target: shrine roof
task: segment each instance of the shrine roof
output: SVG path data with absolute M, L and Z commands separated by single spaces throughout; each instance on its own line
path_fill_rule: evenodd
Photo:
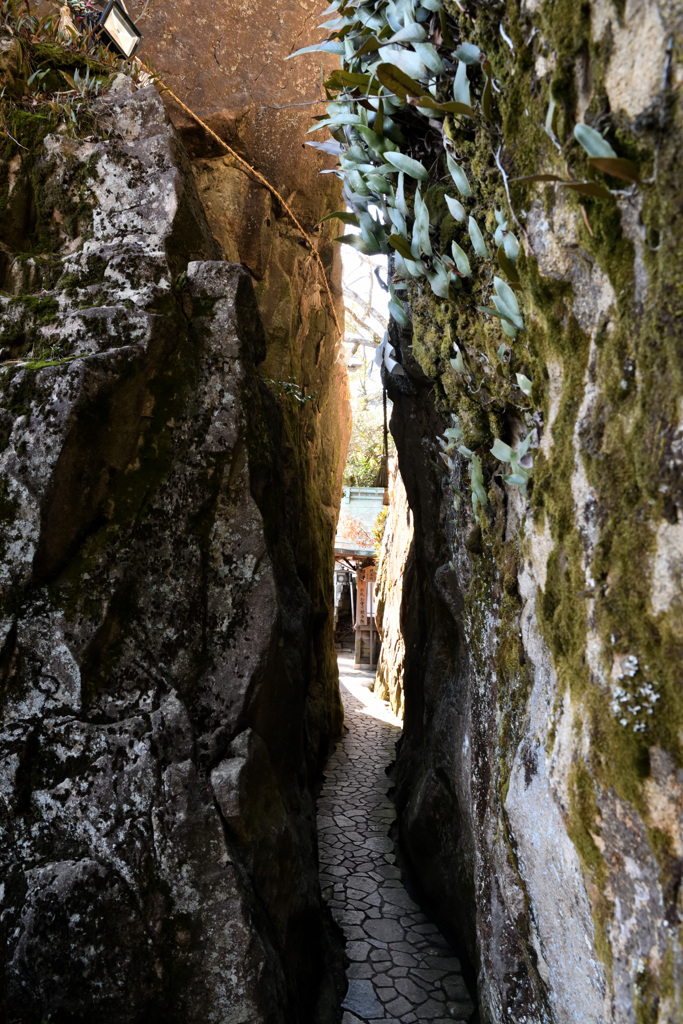
M 373 557 L 375 553 L 375 541 L 373 530 L 377 517 L 383 506 L 384 489 L 376 487 L 358 487 L 344 486 L 339 519 L 335 541 L 335 555 L 362 557 Z

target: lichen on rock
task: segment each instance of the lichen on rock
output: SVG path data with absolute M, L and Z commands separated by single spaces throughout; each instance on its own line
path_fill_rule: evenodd
M 307 657 L 314 630 L 304 555 L 295 550 L 296 529 L 287 518 L 299 501 L 302 459 L 285 466 L 279 450 L 283 416 L 256 369 L 266 356 L 266 338 L 247 270 L 225 262 L 206 222 L 187 157 L 155 89 L 126 86 L 100 99 L 114 128 L 108 140 L 84 141 L 48 134 L 31 154 L 45 236 L 53 239 L 49 281 L 43 277 L 35 296 L 3 296 L 0 320 L 16 338 L 0 373 L 2 563 L 0 567 L 0 756 L 3 797 L 0 813 L 4 990 L 14 1020 L 87 1021 L 96 1013 L 110 1020 L 254 1021 L 326 1020 L 335 1002 L 337 949 L 318 891 L 312 790 L 321 752 L 341 724 L 327 695 L 335 682 Z M 78 216 L 63 218 L 62 190 L 72 200 L 80 188 Z
M 400 617 L 405 647 L 405 732 L 398 751 L 396 783 L 401 843 L 420 885 L 444 921 L 457 932 L 477 965 L 482 1013 L 485 1020 L 666 1022 L 681 1016 L 680 982 L 673 965 L 680 961 L 680 896 L 676 881 L 681 792 L 680 475 L 681 348 L 676 322 L 683 300 L 679 273 L 680 189 L 673 168 L 681 144 L 680 77 L 680 14 L 665 4 L 516 4 L 479 6 L 474 23 L 457 3 L 444 4 L 461 35 L 486 53 L 498 81 L 496 128 L 452 134 L 472 183 L 480 223 L 496 208 L 518 216 L 524 241 L 517 265 L 526 330 L 509 343 L 495 320 L 473 315 L 468 295 L 443 299 L 411 283 L 412 330 L 394 329 L 395 349 L 416 381 L 417 397 L 396 396 L 392 425 L 415 528 L 410 572 L 404 579 Z M 558 107 L 553 129 L 564 144 L 578 120 L 600 127 L 640 168 L 641 182 L 600 200 L 549 184 L 514 180 L 554 168 L 559 157 L 544 127 L 551 92 Z M 503 479 L 510 472 L 491 451 L 497 438 L 514 449 L 530 433 L 533 467 L 525 490 Z M 437 441 L 456 416 L 464 447 L 480 459 L 486 502 L 471 510 L 472 462 L 452 445 L 443 471 Z M 447 242 L 454 227 L 443 198 L 443 180 L 422 185 L 434 236 Z M 632 40 L 643 37 L 653 59 L 634 85 L 626 85 L 643 53 Z M 516 385 L 518 373 L 532 383 L 525 392 Z M 414 358 L 429 381 L 414 373 Z M 463 362 L 453 365 L 455 342 Z

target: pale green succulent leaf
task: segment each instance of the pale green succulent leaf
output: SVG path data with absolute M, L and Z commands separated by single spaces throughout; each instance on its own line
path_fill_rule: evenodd
M 341 55 L 345 55 L 345 47 L 342 41 L 325 41 L 304 47 L 287 56 L 285 59 L 289 59 L 307 53 L 320 52 Z
M 409 217 L 409 209 L 405 199 L 405 192 L 404 188 L 405 182 L 405 176 L 404 172 L 399 172 L 395 198 L 395 205 L 397 210 L 405 217 Z
M 458 350 L 454 358 L 450 358 L 450 364 L 456 372 L 465 373 L 465 368 L 463 360 L 461 351 Z
M 463 222 L 466 218 L 466 212 L 460 201 L 455 198 L 445 195 L 444 198 L 451 216 L 458 222 Z
M 596 130 L 585 124 L 577 124 L 574 129 L 574 136 L 586 152 L 589 157 L 604 157 L 613 158 L 618 156 L 611 146 Z
M 493 456 L 502 462 L 509 463 L 511 462 L 512 452 L 512 448 L 496 437 L 493 446 L 490 450 Z
M 389 38 L 384 45 L 388 44 L 403 43 L 412 43 L 424 41 L 427 37 L 427 32 L 425 28 L 417 23 L 411 23 L 398 31 Z
M 418 180 L 425 181 L 429 181 L 429 174 L 421 162 L 398 152 L 386 152 L 384 155 L 384 160 L 398 170 L 401 171 Z
M 494 305 L 499 315 L 518 329 L 523 329 L 523 321 L 520 315 L 515 313 L 509 308 L 501 297 L 495 294 L 494 293 L 493 299 Z
M 521 458 L 523 456 L 528 452 L 534 433 L 535 432 L 531 431 L 524 440 L 517 451 L 517 455 Z
M 471 462 L 471 482 L 473 498 L 476 496 L 478 503 L 485 506 L 487 502 L 487 495 L 484 486 L 484 481 L 480 458 L 476 455 L 472 455 Z
M 507 283 L 495 275 L 493 281 L 495 291 L 505 304 L 508 309 L 515 315 L 519 315 L 520 313 L 518 302 L 515 294 L 513 290 Z
M 480 63 L 481 50 L 474 44 L 467 42 L 465 42 L 456 50 L 454 56 L 463 63 L 472 65 Z
M 371 256 L 380 254 L 381 249 L 373 235 L 367 242 L 361 235 L 353 234 L 346 234 L 335 238 L 335 240 L 348 245 L 354 248 L 365 255 Z
M 470 276 L 472 271 L 467 255 L 461 247 L 453 239 L 451 246 L 453 257 L 458 271 L 465 276 Z
M 453 94 L 454 100 L 471 107 L 470 89 L 466 65 L 463 61 L 459 61 L 456 72 L 453 88 Z
M 446 299 L 450 298 L 450 273 L 440 259 L 437 257 L 433 260 L 432 271 L 425 269 L 425 273 L 429 281 L 430 286 L 435 295 L 438 297 Z
M 503 475 L 502 478 L 506 484 L 507 484 L 525 489 L 528 481 L 526 476 L 519 473 L 514 473 L 507 475 Z
M 462 168 L 458 165 L 452 157 L 447 152 L 447 164 L 449 172 L 456 186 L 461 194 L 467 197 L 472 197 L 472 192 L 465 173 Z
M 418 42 L 413 44 L 413 48 L 419 58 L 426 67 L 436 75 L 440 75 L 444 73 L 445 69 L 443 62 L 432 44 L 428 42 Z
M 427 82 L 430 76 L 429 72 L 425 64 L 414 51 L 400 48 L 395 46 L 387 46 L 381 50 L 383 62 L 392 64 L 393 66 L 412 78 L 416 79 L 420 82 Z M 424 90 L 421 89 L 417 96 Z
M 468 229 L 470 238 L 475 251 L 481 258 L 487 258 L 489 255 L 487 247 L 480 229 L 474 217 L 471 214 L 468 220 Z
M 515 264 L 520 250 L 519 242 L 513 233 L 509 231 L 505 233 L 503 240 L 503 248 L 506 254 L 512 263 Z
M 400 324 L 406 326 L 410 323 L 410 321 L 401 303 L 395 298 L 391 298 L 388 303 L 388 307 L 389 311 L 395 320 Z
M 366 126 L 358 126 L 357 130 L 367 144 L 378 154 L 382 155 L 387 151 L 398 151 L 398 145 L 385 136 L 377 134 L 374 130 Z

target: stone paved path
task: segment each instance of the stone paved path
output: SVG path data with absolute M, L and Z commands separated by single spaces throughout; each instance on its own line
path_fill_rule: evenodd
M 347 956 L 351 962 L 347 972 L 349 987 L 344 1002 L 343 1024 L 376 1021 L 394 1024 L 450 1024 L 471 1019 L 474 1009 L 460 972 L 460 964 L 439 932 L 410 897 L 402 883 L 388 832 L 396 813 L 387 794 L 390 784 L 385 770 L 395 757 L 394 746 L 402 727 L 388 706 L 368 690 L 373 674 L 353 671 L 353 657 L 339 656 L 340 679 L 348 732 L 327 763 L 325 785 L 318 803 L 318 825 L 322 891 L 345 934 Z

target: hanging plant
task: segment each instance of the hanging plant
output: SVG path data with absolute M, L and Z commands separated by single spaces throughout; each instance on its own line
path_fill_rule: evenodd
M 427 289 L 442 302 L 461 303 L 499 327 L 505 338 L 497 350 L 499 365 L 510 361 L 510 347 L 525 328 L 522 287 L 517 265 L 521 242 L 509 226 L 509 218 L 519 224 L 512 210 L 484 210 L 476 183 L 458 153 L 474 135 L 486 135 L 509 201 L 508 179 L 501 162 L 500 130 L 495 122 L 494 93 L 500 90 L 486 54 L 472 41 L 458 37 L 459 29 L 444 11 L 441 0 L 335 0 L 324 14 L 328 38 L 296 53 L 322 52 L 339 56 L 341 65 L 324 83 L 328 101 L 326 114 L 317 118 L 312 133 L 327 129 L 333 140 L 309 144 L 337 157 L 346 210 L 330 215 L 357 229 L 336 239 L 368 255 L 393 255 L 394 277 L 390 285 L 390 313 L 401 325 L 411 322 L 399 294 L 409 287 L 418 293 Z M 588 125 L 577 125 L 573 134 L 595 171 L 636 184 L 639 172 L 633 162 L 619 158 L 608 141 Z M 565 175 L 540 173 L 513 180 L 555 182 L 559 188 L 594 198 L 610 198 L 611 190 L 599 181 L 575 180 L 563 160 Z M 458 233 L 442 249 L 437 225 L 431 223 L 427 190 L 437 184 Z M 526 449 L 510 456 L 506 482 L 525 490 L 531 466 L 531 453 Z M 459 447 L 470 463 L 474 512 L 486 502 L 480 458 Z M 533 382 L 518 372 L 510 393 L 520 395 L 519 407 L 526 411 Z M 474 381 L 458 345 L 454 343 L 453 370 L 462 376 L 472 395 Z M 555 101 L 551 93 L 545 130 L 558 149 Z M 390 372 L 400 365 L 385 341 L 378 356 Z M 513 54 L 514 46 L 500 24 L 500 32 Z
M 320 52 L 338 54 L 342 65 L 325 83 L 329 104 L 311 131 L 328 130 L 335 141 L 310 144 L 339 158 L 338 172 L 344 183 L 343 195 L 348 209 L 332 215 L 359 229 L 337 239 L 368 255 L 393 254 L 395 269 L 390 298 L 392 314 L 400 323 L 409 320 L 398 295 L 401 280 L 414 280 L 443 300 L 457 300 L 462 278 L 475 276 L 483 261 L 492 262 L 489 247 L 474 215 L 468 212 L 462 200 L 475 200 L 465 169 L 457 162 L 452 142 L 444 129 L 445 116 L 485 132 L 492 115 L 492 72 L 488 60 L 475 44 L 463 40 L 456 46 L 440 0 L 335 0 L 324 14 L 329 37 L 296 53 Z M 421 187 L 439 180 L 451 181 L 452 193 L 443 196 L 455 220 L 463 225 L 462 235 L 445 253 L 438 250 Z M 500 294 L 492 295 L 493 314 L 499 317 L 507 334 L 524 328 L 518 303 L 513 316 L 498 309 Z M 505 225 L 504 272 L 513 270 L 520 243 Z

